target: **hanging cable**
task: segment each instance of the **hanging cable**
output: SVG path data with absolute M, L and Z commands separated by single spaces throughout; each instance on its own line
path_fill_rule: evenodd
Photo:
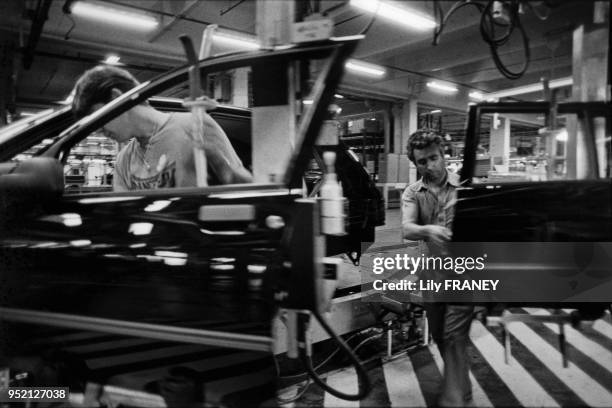
M 481 35 L 488 44 L 495 64 L 498 70 L 506 77 L 510 79 L 518 79 L 527 71 L 530 60 L 530 52 L 529 41 L 519 16 L 519 0 L 511 0 L 508 10 L 509 12 L 509 23 L 503 26 L 507 27 L 506 32 L 500 36 L 496 38 L 495 28 L 503 25 L 496 22 L 491 13 L 492 7 L 496 0 L 490 0 L 481 15 L 480 28 Z M 518 29 L 522 37 L 523 41 L 524 59 L 522 68 L 518 71 L 513 71 L 506 67 L 500 57 L 498 49 L 509 41 L 515 29 Z
M 358 359 L 354 352 L 349 348 L 342 338 L 336 334 L 320 314 L 316 308 L 312 313 L 328 335 L 334 339 L 349 358 L 356 371 L 359 382 L 359 390 L 357 394 L 347 394 L 330 387 L 315 371 L 312 365 L 310 346 L 304 342 L 301 343 L 300 357 L 308 373 L 314 382 L 327 392 L 339 398 L 351 401 L 356 401 L 361 399 L 368 395 L 371 389 L 371 383 L 363 365 Z M 302 333 L 305 333 L 308 322 L 301 319 Z M 310 316 L 302 315 L 303 319 Z
M 315 371 L 319 370 L 322 367 L 328 363 L 341 349 L 339 346 L 333 352 L 314 368 Z M 284 380 L 288 380 L 300 378 L 309 375 L 305 372 L 298 374 L 281 376 L 280 371 L 278 367 L 278 362 L 276 362 L 277 368 L 278 373 L 279 371 L 279 378 Z M 382 333 L 378 333 L 373 335 L 366 338 L 353 348 L 353 351 L 356 352 L 360 348 L 367 342 L 379 337 L 382 336 Z M 347 343 L 354 338 L 362 334 L 363 334 L 363 330 L 352 335 L 345 340 Z
M 480 27 L 480 32 L 483 39 L 489 46 L 493 60 L 497 69 L 506 77 L 510 79 L 518 79 L 527 71 L 531 57 L 528 38 L 519 16 L 520 0 L 498 1 L 494 0 L 490 0 L 485 4 L 480 3 L 470 0 L 462 0 L 454 3 L 446 14 L 444 14 L 439 0 L 434 1 L 434 13 L 438 22 L 438 26 L 434 32 L 433 45 L 438 45 L 443 31 L 452 15 L 458 10 L 468 5 L 476 7 L 481 12 Z M 499 54 L 499 48 L 508 43 L 512 35 L 517 30 L 522 38 L 524 54 L 524 59 L 521 69 L 517 71 L 510 70 L 503 62 Z M 492 14 L 493 5 L 507 6 L 508 18 L 508 23 L 496 21 Z M 534 10 L 530 5 L 537 17 L 542 19 L 547 17 Z M 501 27 L 503 30 L 501 35 L 496 34 Z
M 484 5 L 480 3 L 474 2 L 470 0 L 462 0 L 454 3 L 446 14 L 443 13 L 442 7 L 439 0 L 435 0 L 434 5 L 434 10 L 436 18 L 439 22 L 434 32 L 433 45 L 438 45 L 440 37 L 448 21 L 453 14 L 457 11 L 465 6 L 473 6 L 477 8 L 481 14 L 484 10 Z

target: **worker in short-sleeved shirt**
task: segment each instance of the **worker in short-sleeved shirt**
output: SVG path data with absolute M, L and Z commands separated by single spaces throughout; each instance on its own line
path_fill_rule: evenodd
M 409 159 L 414 163 L 421 178 L 406 188 L 402 196 L 402 231 L 404 239 L 424 242 L 429 256 L 446 256 L 445 245 L 452 238 L 452 224 L 454 216 L 454 204 L 456 200 L 456 189 L 459 185 L 459 176 L 446 170 L 443 152 L 443 137 L 436 132 L 425 130 L 416 132 L 410 136 L 407 147 Z M 441 394 L 438 400 L 438 406 L 462 406 L 471 399 L 471 385 L 469 379 L 469 369 L 467 357 L 467 345 L 474 306 L 436 302 L 436 294 L 423 292 L 424 305 L 432 335 L 439 348 L 444 361 L 444 374 Z M 444 271 L 422 271 L 420 278 L 437 280 L 444 279 Z

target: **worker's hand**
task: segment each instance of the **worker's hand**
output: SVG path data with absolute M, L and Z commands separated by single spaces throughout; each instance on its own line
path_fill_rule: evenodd
M 446 242 L 450 241 L 452 237 L 452 232 L 447 228 L 442 226 L 436 225 L 428 225 L 426 230 L 427 232 L 428 240 L 432 243 L 439 246 Z

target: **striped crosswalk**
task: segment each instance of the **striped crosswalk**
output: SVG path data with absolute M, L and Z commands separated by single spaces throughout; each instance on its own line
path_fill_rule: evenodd
M 585 330 L 578 330 L 566 325 L 564 329 L 566 335 L 568 367 L 564 368 L 558 341 L 559 325 L 551 323 L 533 323 L 513 322 L 508 326 L 512 353 L 509 364 L 505 364 L 501 327 L 486 327 L 476 320 L 472 326 L 469 350 L 473 399 L 469 406 L 481 407 L 514 406 L 537 407 L 567 407 L 579 406 L 612 407 L 612 320 L 608 312 L 604 318 L 586 326 Z M 379 370 L 369 370 L 375 386 L 372 397 L 358 403 L 339 400 L 319 390 L 311 390 L 309 403 L 301 404 L 299 399 L 293 406 L 352 407 L 414 407 L 435 406 L 435 394 L 440 386 L 443 362 L 437 347 L 433 344 L 386 362 L 379 360 Z M 344 392 L 356 392 L 357 377 L 354 370 L 346 369 L 335 372 L 327 379 L 328 383 Z M 541 309 L 513 309 L 512 313 L 547 315 L 552 311 Z M 313 397 L 319 391 L 321 395 L 317 405 L 313 405 Z
M 605 317 L 577 329 L 564 325 L 568 366 L 564 369 L 557 336 L 560 331 L 558 324 L 513 322 L 508 327 L 511 356 L 509 364 L 505 363 L 501 328 L 485 326 L 476 320 L 472 325 L 468 349 L 473 397 L 470 405 L 477 407 L 560 407 L 579 406 L 612 407 L 612 316 L 608 313 Z M 52 346 L 81 359 L 92 377 L 104 380 L 107 384 L 122 386 L 132 389 L 155 392 L 155 385 L 174 367 L 192 370 L 200 382 L 206 383 L 206 402 L 213 405 L 230 397 L 237 401 L 235 406 L 244 406 L 251 396 L 261 394 L 261 388 L 273 383 L 275 374 L 269 354 L 237 350 L 171 343 L 158 340 L 135 338 L 91 332 L 78 332 L 56 329 L 32 340 L 32 349 L 47 350 Z M 325 392 L 316 385 L 310 385 L 302 397 L 290 406 L 297 407 L 414 407 L 435 406 L 443 374 L 443 362 L 436 345 L 431 345 L 410 351 L 388 362 L 381 359 L 370 362 L 367 367 L 374 387 L 372 393 L 362 401 L 345 401 Z M 354 368 L 343 368 L 329 373 L 325 379 L 330 386 L 348 394 L 358 392 L 358 379 Z M 552 314 L 550 310 L 525 308 L 510 310 L 514 313 L 542 316 Z

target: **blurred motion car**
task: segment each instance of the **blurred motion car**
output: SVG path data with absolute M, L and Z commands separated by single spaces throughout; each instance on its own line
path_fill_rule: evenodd
M 12 386 L 70 386 L 73 405 L 92 406 L 103 400 L 129 405 L 161 406 L 195 402 L 233 406 L 253 406 L 275 397 L 275 373 L 272 358 L 271 321 L 277 307 L 316 310 L 323 301 L 319 288 L 324 277 L 322 260 L 325 255 L 345 253 L 361 254 L 362 244 L 373 241 L 374 227 L 385 222 L 382 198 L 363 167 L 346 156 L 341 146 L 332 147 L 337 153 L 336 167 L 348 201 L 347 235 L 323 236 L 316 194 L 309 198 L 301 185 L 307 163 L 316 156 L 316 140 L 343 70 L 343 65 L 359 39 L 352 38 L 274 51 L 259 51 L 212 58 L 200 62 L 200 76 L 244 66 L 285 66 L 292 61 L 317 60 L 323 63 L 310 95 L 315 102 L 298 122 L 297 146 L 282 181 L 263 184 L 243 184 L 121 192 L 112 192 L 112 165 L 116 148 L 97 131 L 106 123 L 146 99 L 156 108 L 165 111 L 185 111 L 182 103 L 190 66 L 180 67 L 136 87 L 77 123 L 68 107 L 46 112 L 0 129 L 0 287 L 2 343 L 0 347 L 0 369 Z M 221 105 L 210 113 L 225 131 L 247 169 L 252 165 L 251 110 Z M 323 171 L 308 174 L 312 185 L 321 184 Z
M 471 278 L 500 279 L 501 291 L 480 296 L 470 294 L 470 301 L 481 301 L 490 306 L 501 303 L 507 306 L 573 309 L 571 322 L 599 317 L 612 305 L 612 193 L 610 179 L 610 162 L 611 106 L 604 102 L 569 102 L 553 105 L 548 102 L 502 102 L 498 103 L 481 103 L 470 107 L 461 177 L 453 224 L 453 247 L 456 255 L 487 256 L 485 270 L 471 274 Z M 528 157 L 521 151 L 505 162 L 499 153 L 484 157 L 477 152 L 484 136 L 488 134 L 499 116 L 505 116 L 520 124 L 520 141 L 534 147 Z M 568 137 L 570 133 L 577 135 L 574 144 L 579 154 L 568 149 Z M 511 129 L 509 137 L 515 136 Z

